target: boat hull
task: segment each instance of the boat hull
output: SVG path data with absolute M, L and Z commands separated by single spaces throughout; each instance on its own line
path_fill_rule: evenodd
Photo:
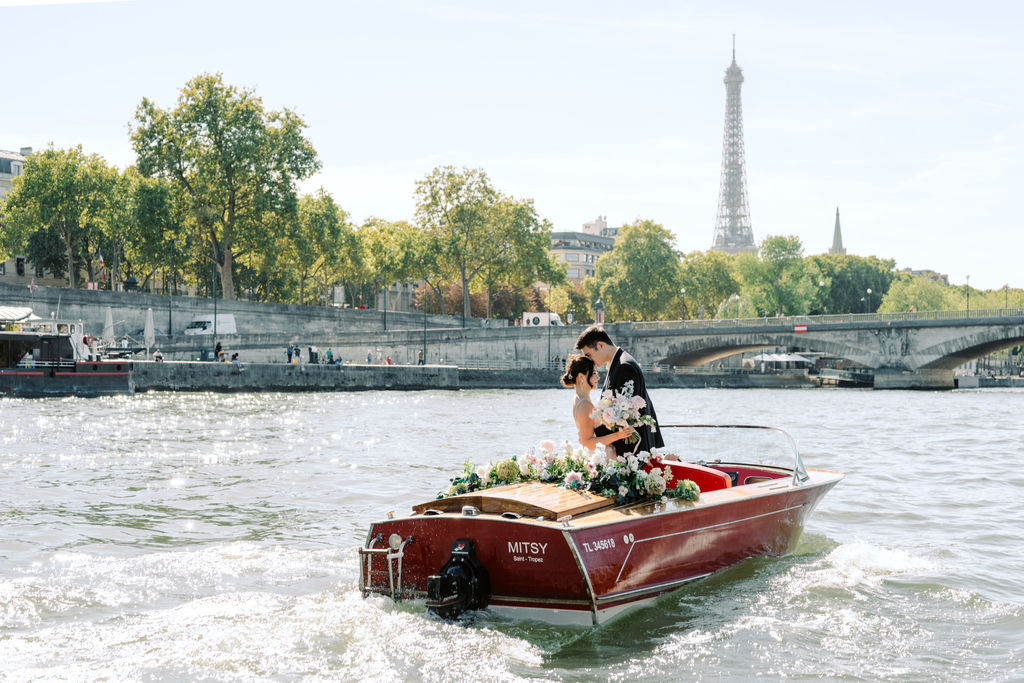
M 87 397 L 107 395 L 133 394 L 135 389 L 132 371 L 133 364 L 129 361 L 79 361 L 62 363 L 42 364 L 37 367 L 0 368 L 0 395 L 19 397 L 69 396 L 82 396 Z
M 477 557 L 489 573 L 491 592 L 488 607 L 496 612 L 560 623 L 599 624 L 630 608 L 752 556 L 787 554 L 794 548 L 807 517 L 824 494 L 843 477 L 839 473 L 809 469 L 810 480 L 796 485 L 790 477 L 708 492 L 696 504 L 676 499 L 594 510 L 570 519 L 507 518 L 497 514 L 463 514 L 456 511 L 388 519 L 371 525 L 366 547 L 384 549 L 393 534 L 405 541 L 400 550 L 361 557 L 361 586 L 364 591 L 388 594 L 400 599 L 426 597 L 427 577 L 437 572 L 447 560 L 452 543 L 460 539 L 472 540 Z

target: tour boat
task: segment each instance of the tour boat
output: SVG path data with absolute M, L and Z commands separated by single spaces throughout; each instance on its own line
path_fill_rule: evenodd
M 85 333 L 82 322 L 69 322 L 41 319 L 34 316 L 15 319 L 0 320 L 0 395 L 23 397 L 46 396 L 91 396 L 134 393 L 133 363 L 125 360 L 101 360 L 96 350 L 95 340 Z
M 414 505 L 410 515 L 391 514 L 370 526 L 364 548 L 360 548 L 360 588 L 364 595 L 381 593 L 396 600 L 425 599 L 428 611 L 449 619 L 466 611 L 486 608 L 494 613 L 561 624 L 598 625 L 632 607 L 648 603 L 664 593 L 753 556 L 778 556 L 792 551 L 809 514 L 825 494 L 844 477 L 840 472 L 806 468 L 790 435 L 773 428 L 732 425 L 662 425 L 665 435 L 714 434 L 714 438 L 684 438 L 682 444 L 669 444 L 680 461 L 664 459 L 658 464 L 673 470 L 673 484 L 689 478 L 701 488 L 697 502 L 662 497 L 617 506 L 616 499 L 536 481 L 500 486 Z M 764 436 L 775 435 L 785 443 L 787 466 L 763 462 L 740 435 L 757 435 L 755 449 L 762 449 Z

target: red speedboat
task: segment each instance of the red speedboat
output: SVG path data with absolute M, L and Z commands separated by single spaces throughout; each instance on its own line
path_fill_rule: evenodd
M 752 556 L 786 554 L 793 549 L 805 520 L 826 492 L 844 477 L 838 472 L 805 468 L 794 443 L 786 433 L 768 427 L 672 425 L 674 435 L 716 434 L 715 438 L 686 438 L 671 447 L 680 458 L 693 462 L 663 460 L 661 466 L 673 469 L 673 483 L 690 478 L 701 488 L 699 500 L 692 502 L 669 497 L 618 506 L 613 498 L 539 482 L 523 482 L 435 500 L 414 506 L 411 515 L 394 516 L 372 524 L 360 554 L 360 587 L 364 595 L 379 593 L 397 599 L 425 599 L 428 610 L 449 619 L 467 610 L 480 609 L 561 624 L 599 624 L 630 608 Z M 765 462 L 750 449 L 762 450 L 765 439 L 759 437 L 751 447 L 740 435 L 769 436 L 781 436 L 791 461 L 785 466 Z

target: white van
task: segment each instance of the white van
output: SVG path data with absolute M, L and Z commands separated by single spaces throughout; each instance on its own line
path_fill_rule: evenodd
M 558 313 L 546 312 L 523 312 L 522 324 L 524 327 L 541 326 L 565 326 Z
M 215 318 L 213 314 L 196 316 L 184 329 L 184 335 L 214 335 L 214 324 Z M 223 334 L 237 334 L 237 329 L 234 314 L 216 314 L 216 332 L 218 335 Z

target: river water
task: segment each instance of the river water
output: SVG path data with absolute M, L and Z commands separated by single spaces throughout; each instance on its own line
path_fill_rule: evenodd
M 543 439 L 572 437 L 569 390 L 536 391 L 388 392 L 305 394 L 155 394 L 103 399 L 0 400 L 0 678 L 6 681 L 67 680 L 695 680 L 813 678 L 922 681 L 1024 679 L 1024 395 L 1011 389 L 922 393 L 843 390 L 654 390 L 652 397 L 663 422 L 770 424 L 794 435 L 808 465 L 840 470 L 848 474 L 814 512 L 793 556 L 753 559 L 683 588 L 596 630 L 507 621 L 484 612 L 469 623 L 447 624 L 428 617 L 422 605 L 360 597 L 356 553 L 369 521 L 431 498 L 468 459 L 478 462 L 518 453 Z

